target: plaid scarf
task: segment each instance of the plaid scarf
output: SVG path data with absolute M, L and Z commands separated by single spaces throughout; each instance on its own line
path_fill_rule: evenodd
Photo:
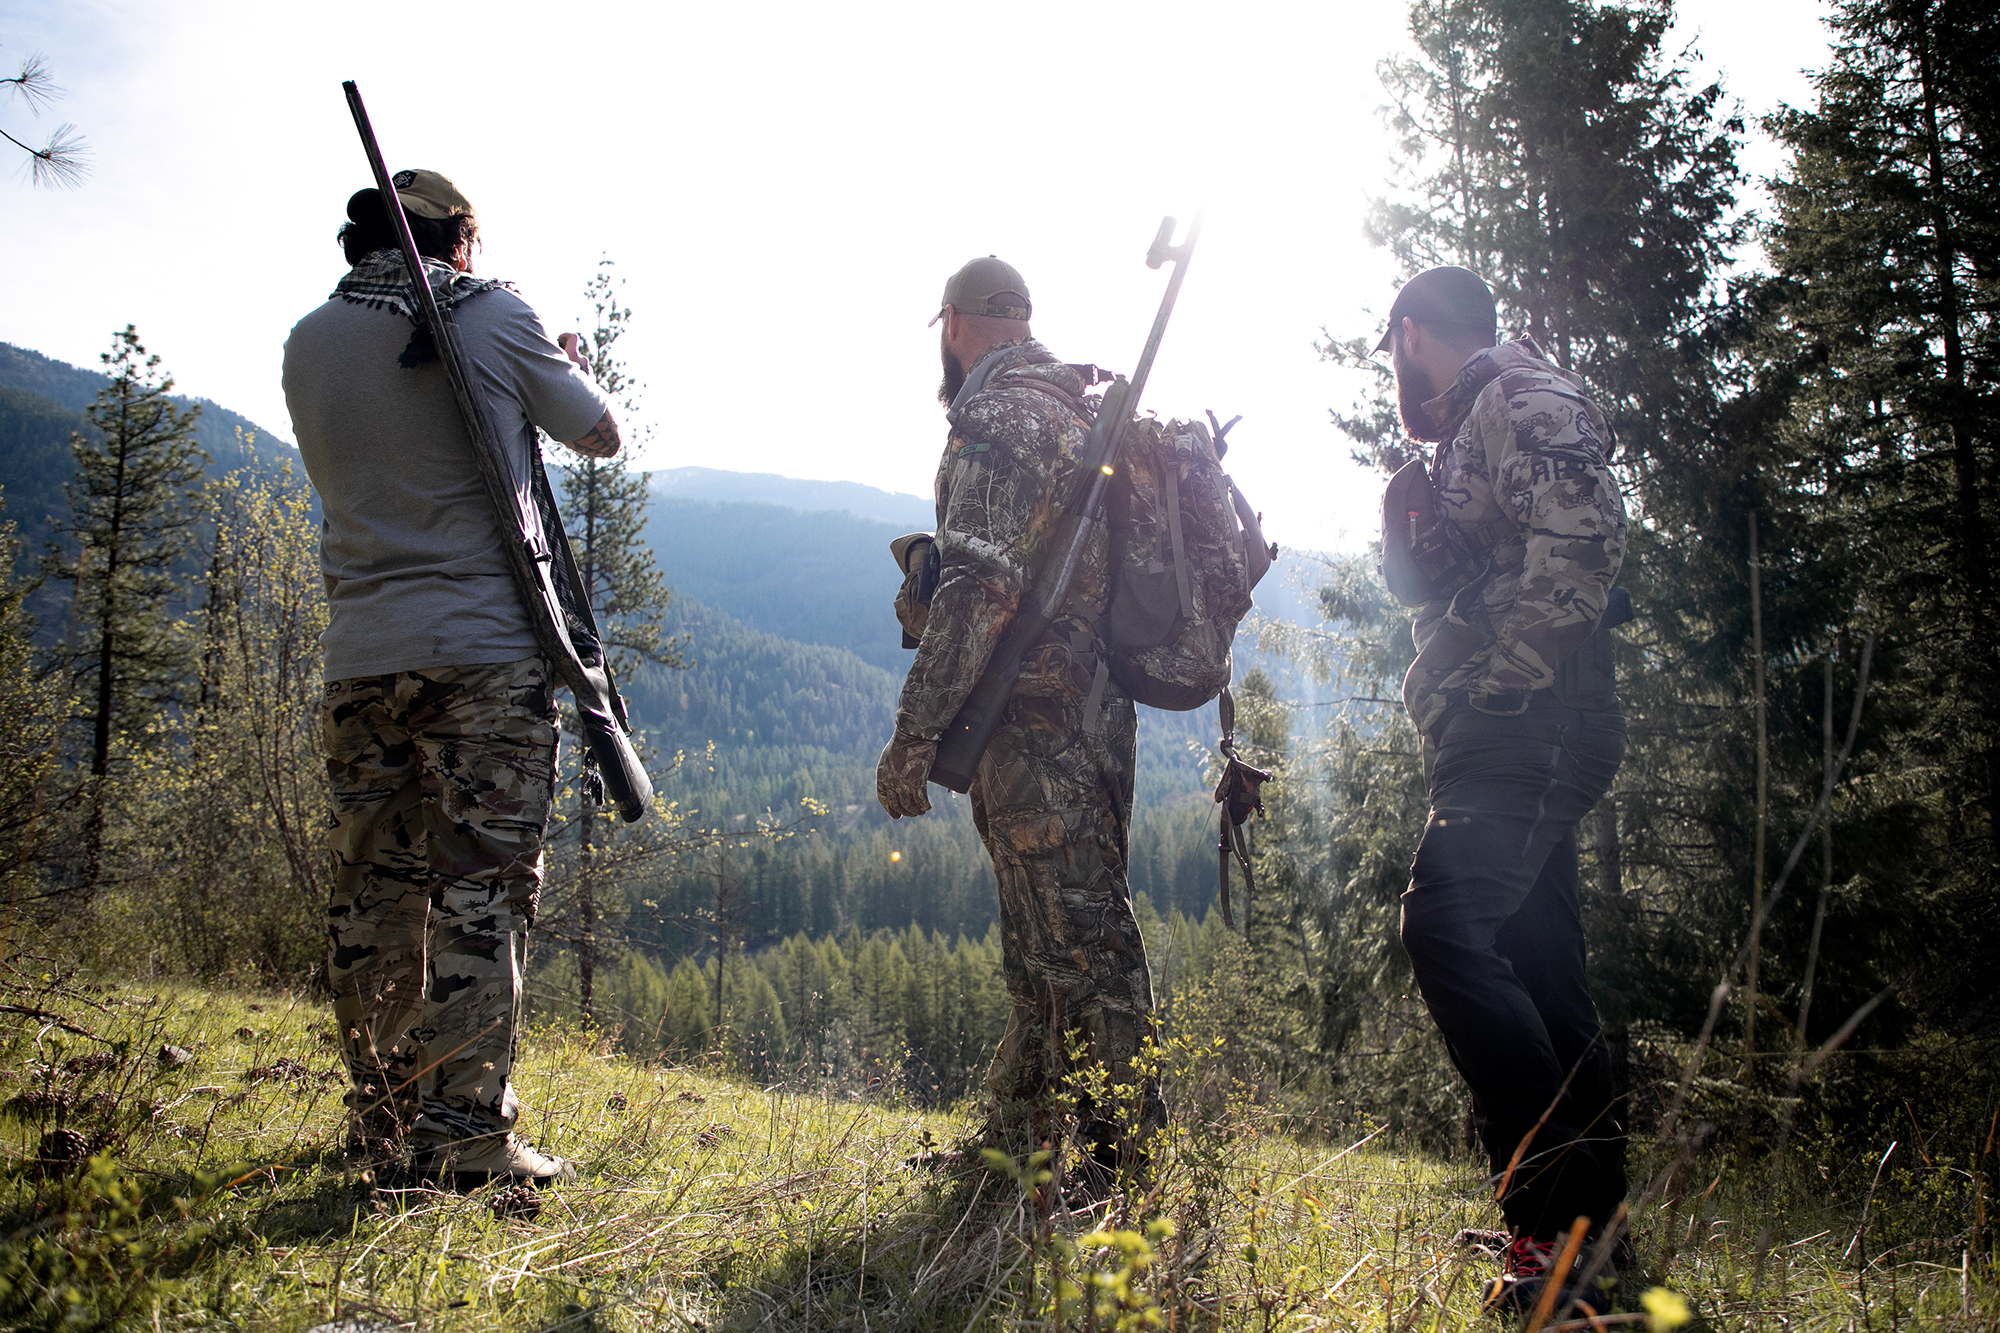
M 397 360 L 400 367 L 409 369 L 435 361 L 438 355 L 428 329 L 422 324 L 420 310 L 411 299 L 404 259 L 399 250 L 386 248 L 369 253 L 340 280 L 330 298 L 337 298 L 369 308 L 387 310 L 410 320 L 413 326 L 412 337 Z M 440 311 L 447 311 L 472 296 L 497 288 L 513 289 L 511 284 L 495 279 L 480 279 L 456 270 L 444 262 L 422 256 L 424 271 Z

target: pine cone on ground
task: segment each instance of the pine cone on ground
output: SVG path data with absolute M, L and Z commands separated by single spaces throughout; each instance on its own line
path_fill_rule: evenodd
M 107 1051 L 69 1058 L 63 1066 L 66 1071 L 78 1077 L 114 1068 L 119 1064 L 118 1057 Z
M 69 1174 L 87 1161 L 91 1150 L 90 1143 L 81 1133 L 67 1128 L 54 1130 L 42 1136 L 37 1152 L 37 1163 L 44 1176 L 59 1176 Z
M 608 1097 L 606 1105 L 609 1112 L 622 1112 L 628 1109 L 629 1101 L 623 1093 L 614 1092 Z
M 8 1100 L 5 1105 L 8 1111 L 22 1119 L 40 1119 L 52 1117 L 59 1119 L 74 1106 L 75 1100 L 72 1094 L 66 1091 L 46 1089 L 30 1089 Z
M 489 1205 L 495 1217 L 503 1220 L 510 1217 L 532 1220 L 538 1216 L 543 1206 L 539 1193 L 534 1186 L 525 1183 L 516 1185 L 493 1196 Z

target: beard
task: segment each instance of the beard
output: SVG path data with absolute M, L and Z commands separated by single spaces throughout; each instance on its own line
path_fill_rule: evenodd
M 1438 443 L 1444 434 L 1424 405 L 1437 394 L 1423 371 L 1405 358 L 1399 342 L 1392 352 L 1392 363 L 1395 371 L 1400 415 L 1406 433 L 1414 440 L 1426 443 Z
M 1398 375 L 1399 412 L 1405 431 L 1412 439 L 1427 443 L 1436 443 L 1442 439 L 1443 434 L 1425 407 L 1426 402 L 1435 395 L 1428 393 L 1428 387 L 1419 383 L 1416 377 Z
M 942 406 L 949 409 L 957 395 L 966 382 L 967 374 L 966 368 L 950 349 L 945 348 L 941 351 L 943 375 L 938 391 L 938 398 Z

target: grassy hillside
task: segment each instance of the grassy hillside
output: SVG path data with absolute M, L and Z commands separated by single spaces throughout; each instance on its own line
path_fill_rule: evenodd
M 1399 1151 L 1358 1110 L 1332 1135 L 1298 1137 L 1267 1088 L 1233 1086 L 1229 1052 L 1195 1036 L 1201 1006 L 1162 1056 L 1175 1116 L 1150 1187 L 1077 1212 L 990 1169 L 915 1170 L 908 1157 L 968 1132 L 969 1117 L 910 1110 L 893 1084 L 851 1089 L 792 1076 L 760 1089 L 734 1080 L 724 1067 L 635 1063 L 569 1028 L 530 1032 L 519 1083 L 526 1134 L 580 1164 L 580 1178 L 511 1211 L 494 1188 L 467 1194 L 397 1188 L 341 1154 L 340 1078 L 323 1005 L 293 994 L 241 995 L 135 984 L 88 985 L 14 959 L 4 972 L 10 1007 L 0 1022 L 1 1144 L 9 1166 L 0 1181 L 0 1321 L 10 1328 L 299 1330 L 337 1320 L 343 1329 L 1065 1329 L 1450 1330 L 1507 1327 L 1477 1314 L 1477 1292 L 1495 1266 L 1457 1233 L 1495 1223 L 1469 1164 Z M 1708 1184 L 1704 1170 L 1640 1224 L 1641 1273 L 1626 1285 L 1629 1309 L 1656 1281 L 1674 1290 L 1704 1330 L 1992 1329 L 2000 1315 L 1991 1273 L 1926 1245 L 1922 1199 L 1868 1178 L 1864 1163 L 1803 1204 L 1773 1215 L 1757 1186 Z M 96 1146 L 87 1162 L 61 1159 L 66 1132 Z M 1597 1326 L 1646 1326 L 1635 1312 Z M 1671 1316 L 1677 1301 L 1653 1293 L 1652 1307 Z

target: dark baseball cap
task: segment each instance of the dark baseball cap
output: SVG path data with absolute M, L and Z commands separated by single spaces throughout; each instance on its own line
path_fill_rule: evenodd
M 970 260 L 947 280 L 934 324 L 943 316 L 945 306 L 956 308 L 960 313 L 1026 321 L 1031 317 L 1032 308 L 1026 284 L 1019 272 L 1010 265 L 990 255 Z
M 1459 266 L 1439 266 L 1420 272 L 1402 286 L 1389 313 L 1388 326 L 1375 352 L 1390 350 L 1392 334 L 1406 316 L 1421 324 L 1455 326 L 1490 335 L 1497 326 L 1495 301 L 1489 285 L 1473 271 Z

